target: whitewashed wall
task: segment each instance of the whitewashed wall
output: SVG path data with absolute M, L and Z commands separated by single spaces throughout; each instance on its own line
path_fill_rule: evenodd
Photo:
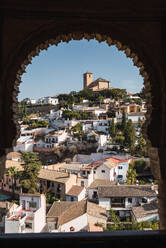
M 67 223 L 63 224 L 64 225 L 59 226 L 58 231 L 65 232 L 70 232 L 70 227 L 74 227 L 75 229 L 74 233 L 75 232 L 77 232 L 81 230 L 82 229 L 87 229 L 88 223 L 87 219 L 87 215 L 86 213 L 82 215 L 77 218 L 76 218 L 72 220 Z
M 115 170 L 116 174 L 116 180 L 118 176 L 118 175 L 122 175 L 123 177 L 123 181 L 126 181 L 127 179 L 127 173 L 129 165 L 128 166 L 128 161 L 126 162 L 120 163 L 116 166 Z M 119 167 L 122 167 L 122 169 L 119 169 Z
M 106 210 L 110 210 L 111 206 L 110 202 L 110 198 L 99 198 L 99 206 L 106 208 Z
M 34 232 L 41 232 L 45 225 L 46 221 L 46 200 L 44 195 L 41 195 L 41 205 L 39 209 L 34 213 Z
M 99 179 L 110 180 L 110 169 L 103 165 L 102 165 L 98 167 L 97 166 L 96 173 L 94 175 L 94 179 Z M 105 173 L 101 171 L 104 170 L 105 172 Z
M 98 195 L 98 190 L 96 189 L 88 189 L 88 199 L 93 199 L 93 196 L 94 192 L 97 192 Z

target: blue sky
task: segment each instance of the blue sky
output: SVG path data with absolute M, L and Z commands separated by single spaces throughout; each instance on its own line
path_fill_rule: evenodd
M 58 46 L 52 46 L 47 50 L 41 51 L 40 54 L 32 59 L 32 64 L 28 65 L 25 72 L 22 77 L 22 82 L 20 86 L 20 93 L 17 100 L 21 100 L 27 97 L 34 99 L 37 99 L 43 96 L 54 96 L 60 93 L 68 93 L 71 91 L 78 91 L 82 89 L 83 85 L 83 73 L 89 71 L 93 73 L 93 78 L 94 80 L 100 77 L 111 81 L 111 87 L 118 88 L 124 88 L 132 92 L 139 92 L 143 86 L 143 78 L 139 75 L 139 71 L 137 67 L 133 66 L 133 63 L 131 59 L 126 57 L 123 51 L 118 51 L 115 46 L 108 46 L 106 42 L 99 42 L 95 40 L 88 41 L 84 39 L 80 41 L 71 41 L 68 43 L 61 42 Z

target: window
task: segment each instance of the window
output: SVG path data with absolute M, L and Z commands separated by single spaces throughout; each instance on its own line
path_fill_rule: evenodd
M 94 174 L 96 174 L 96 171 L 94 171 Z
M 128 203 L 132 203 L 132 198 L 128 198 Z
M 71 197 L 71 201 L 74 201 L 74 197 L 72 195 Z
M 123 179 L 123 176 L 122 175 L 118 175 L 117 178 L 119 179 Z
M 147 203 L 147 199 L 146 198 L 142 198 L 142 203 Z
M 84 187 L 84 181 L 81 181 L 81 187 Z
M 25 228 L 32 229 L 32 223 L 25 222 Z
M 58 184 L 57 189 L 58 192 L 62 191 L 61 190 L 61 186 L 62 185 Z
M 98 197 L 98 195 L 96 191 L 94 191 L 92 197 L 93 199 L 97 199 Z
M 29 207 L 32 208 L 36 208 L 36 202 L 29 202 Z
M 122 166 L 118 166 L 118 169 L 123 169 L 123 167 Z
M 105 170 L 101 170 L 102 173 L 105 173 Z

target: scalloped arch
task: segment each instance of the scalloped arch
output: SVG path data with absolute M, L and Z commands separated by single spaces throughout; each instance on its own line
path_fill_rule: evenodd
M 126 45 L 117 40 L 113 40 L 110 36 L 104 34 L 96 33 L 75 32 L 71 33 L 58 35 L 54 38 L 49 39 L 42 42 L 37 45 L 36 48 L 31 51 L 22 62 L 19 67 L 16 74 L 13 86 L 12 95 L 12 120 L 17 130 L 16 136 L 14 138 L 12 144 L 15 145 L 16 141 L 20 134 L 20 128 L 17 119 L 17 105 L 18 103 L 17 96 L 19 92 L 19 86 L 21 82 L 21 78 L 22 74 L 26 71 L 26 66 L 30 64 L 31 64 L 32 58 L 39 55 L 40 51 L 43 50 L 47 50 L 49 46 L 53 45 L 57 46 L 60 42 L 69 42 L 72 40 L 80 40 L 84 38 L 88 40 L 95 39 L 99 42 L 106 41 L 107 45 L 109 46 L 114 45 L 116 46 L 118 50 L 124 51 L 127 57 L 131 58 L 133 62 L 134 66 L 138 67 L 140 75 L 142 76 L 144 80 L 144 84 L 146 91 L 147 103 L 146 101 L 147 111 L 145 117 L 146 115 L 146 120 L 143 127 L 143 134 L 147 142 L 149 150 L 151 147 L 151 143 L 147 135 L 146 131 L 150 121 L 152 111 L 152 107 L 151 100 L 152 99 L 151 92 L 151 84 L 149 79 L 149 75 L 146 70 L 144 63 L 139 59 L 138 55 L 131 51 L 131 49 Z

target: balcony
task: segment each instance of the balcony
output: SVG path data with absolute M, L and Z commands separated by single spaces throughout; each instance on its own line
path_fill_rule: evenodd
M 110 203 L 111 201 L 111 208 L 125 208 L 125 198 L 111 198 Z

